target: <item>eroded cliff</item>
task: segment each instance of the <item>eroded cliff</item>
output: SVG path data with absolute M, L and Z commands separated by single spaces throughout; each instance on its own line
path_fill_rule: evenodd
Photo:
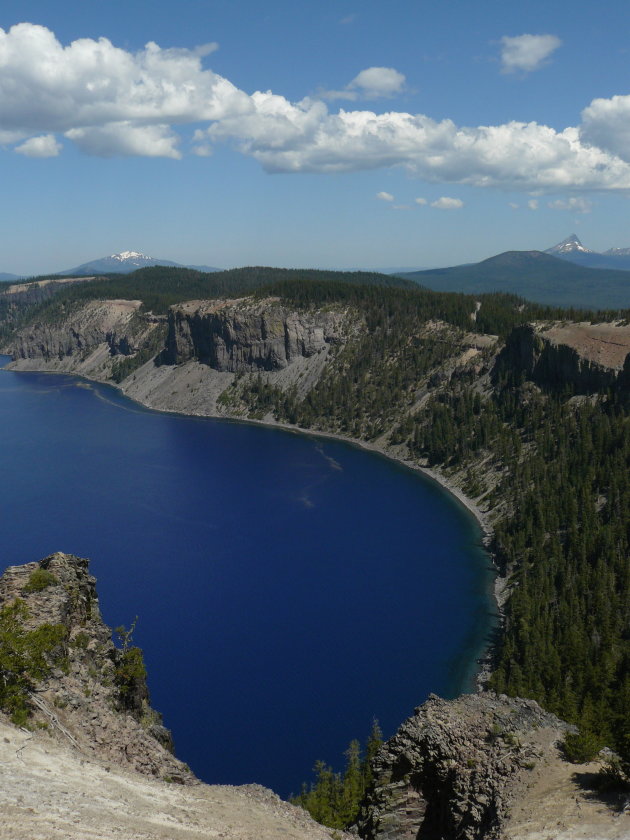
M 62 629 L 61 637 L 51 663 L 53 668 L 40 679 L 31 675 L 27 681 L 28 695 L 25 702 L 32 714 L 31 722 L 48 730 L 58 740 L 69 743 L 81 753 L 153 776 L 189 783 L 195 780 L 188 768 L 172 755 L 170 733 L 164 728 L 159 714 L 151 708 L 141 656 L 134 651 L 117 649 L 112 640 L 112 631 L 102 621 L 95 586 L 95 579 L 88 574 L 88 560 L 57 552 L 36 563 L 9 567 L 0 579 L 0 609 L 16 603 L 23 605 L 22 623 L 26 632 L 46 625 Z
M 627 373 L 630 368 L 630 326 L 623 324 L 560 323 L 556 324 L 528 324 L 517 328 L 509 335 L 497 366 L 498 371 L 508 370 L 513 374 L 520 374 L 546 389 L 560 390 L 570 388 L 577 394 L 593 394 L 617 387 L 626 387 Z
M 344 339 L 344 316 L 340 311 L 320 310 L 299 312 L 282 304 L 278 298 L 266 298 L 261 300 L 193 301 L 172 307 L 169 312 L 166 348 L 162 358 L 165 364 L 179 364 L 195 359 L 221 372 L 239 373 L 282 370 L 299 358 L 308 358 L 327 351 L 330 345 L 342 343 Z
M 597 793 L 597 764 L 573 765 L 564 760 L 559 746 L 570 726 L 540 708 L 534 701 L 511 698 L 489 692 L 446 701 L 433 695 L 398 730 L 377 755 L 373 765 L 374 779 L 358 821 L 359 835 L 366 840 L 521 840 L 541 840 L 565 838 L 624 838 L 630 830 L 630 817 L 618 811 L 618 796 Z

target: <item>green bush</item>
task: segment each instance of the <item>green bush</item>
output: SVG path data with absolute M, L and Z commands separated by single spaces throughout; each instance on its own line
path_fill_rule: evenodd
M 27 631 L 24 626 L 29 614 L 27 606 L 21 599 L 15 599 L 12 603 L 5 606 L 0 610 L 0 707 L 9 714 L 16 725 L 25 725 L 30 712 L 28 698 L 36 681 L 43 679 L 49 674 L 53 664 L 62 664 L 65 660 L 65 651 L 63 645 L 67 635 L 67 629 L 62 625 L 44 624 L 33 630 Z
M 562 745 L 564 754 L 568 761 L 575 763 L 585 763 L 594 759 L 602 747 L 601 741 L 593 732 L 588 729 L 583 727 L 578 733 L 568 733 Z
M 145 692 L 146 670 L 141 649 L 137 647 L 132 647 L 122 652 L 115 670 L 115 681 L 124 705 L 131 707 L 135 706 L 137 697 Z
M 30 576 L 28 581 L 23 590 L 24 593 L 30 593 L 39 592 L 49 587 L 58 583 L 58 580 L 54 574 L 46 569 L 37 568 Z

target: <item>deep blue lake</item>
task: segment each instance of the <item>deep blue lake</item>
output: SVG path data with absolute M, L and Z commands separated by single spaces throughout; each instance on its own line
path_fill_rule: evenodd
M 467 689 L 494 617 L 490 588 L 492 575 L 475 520 L 452 498 L 431 481 L 384 458 L 344 443 L 247 424 L 162 414 L 141 408 L 111 389 L 64 376 L 0 371 L 2 568 L 39 559 L 57 550 L 90 557 L 105 621 L 114 627 L 139 617 L 134 641 L 144 649 L 153 704 L 173 731 L 177 753 L 205 782 L 234 784 L 258 781 L 285 796 L 309 779 L 316 758 L 343 769 L 343 753 L 352 737 L 364 741 L 376 716 L 388 737 L 431 691 L 448 697 Z

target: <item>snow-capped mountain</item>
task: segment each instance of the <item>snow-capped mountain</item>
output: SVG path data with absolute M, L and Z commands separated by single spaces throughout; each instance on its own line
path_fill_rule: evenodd
M 561 258 L 579 265 L 595 268 L 630 270 L 630 248 L 612 248 L 602 253 L 586 248 L 581 242 L 575 233 L 551 248 L 547 249 L 545 253 Z
M 576 234 L 571 234 L 571 235 L 551 248 L 547 249 L 545 253 L 551 254 L 556 256 L 560 256 L 575 253 L 595 253 L 583 245 Z
M 139 269 L 154 266 L 161 266 L 185 268 L 192 268 L 193 266 L 186 266 L 172 261 L 148 256 L 138 251 L 122 251 L 122 252 L 91 261 L 58 273 L 64 275 L 123 273 L 129 273 Z M 200 271 L 213 272 L 220 269 L 207 266 L 194 266 L 195 269 Z

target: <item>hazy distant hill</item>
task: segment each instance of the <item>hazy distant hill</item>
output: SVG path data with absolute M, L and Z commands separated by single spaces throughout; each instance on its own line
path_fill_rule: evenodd
M 470 293 L 480 293 L 497 291 L 515 294 L 543 304 L 596 309 L 623 308 L 630 306 L 630 272 L 621 270 L 597 269 L 577 265 L 567 260 L 537 251 L 510 251 L 490 258 L 479 263 L 403 274 L 401 276 L 434 290 Z
M 0 271 L 0 282 L 13 282 L 19 279 L 20 279 L 20 277 L 16 275 L 8 273 L 1 273 Z

